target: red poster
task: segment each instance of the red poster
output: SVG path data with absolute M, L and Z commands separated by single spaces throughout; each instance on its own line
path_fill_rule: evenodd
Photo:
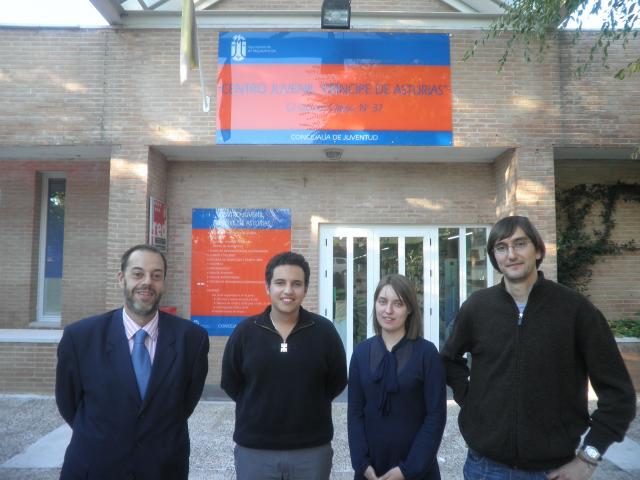
M 163 252 L 167 252 L 167 208 L 166 204 L 150 196 L 150 201 L 149 210 L 150 214 L 149 227 L 149 244 L 156 247 Z

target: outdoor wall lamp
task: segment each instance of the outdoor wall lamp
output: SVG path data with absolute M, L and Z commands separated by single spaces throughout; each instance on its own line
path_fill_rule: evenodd
M 343 150 L 339 148 L 326 148 L 325 150 L 324 148 L 324 153 L 327 160 L 338 161 L 342 158 L 343 152 Z
M 321 29 L 350 29 L 350 21 L 351 11 L 350 0 L 323 0 L 321 12 Z

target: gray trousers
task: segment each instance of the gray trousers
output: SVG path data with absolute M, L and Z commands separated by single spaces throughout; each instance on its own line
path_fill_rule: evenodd
M 234 450 L 234 456 L 236 475 L 237 480 L 329 480 L 332 464 L 333 452 L 330 442 L 318 447 L 289 450 L 268 450 L 247 448 L 236 444 Z

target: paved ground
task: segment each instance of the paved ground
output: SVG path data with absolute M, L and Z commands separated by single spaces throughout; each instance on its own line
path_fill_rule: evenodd
M 0 395 L 0 480 L 42 480 L 57 479 L 63 454 L 71 432 L 58 414 L 53 397 L 14 395 Z M 190 480 L 213 480 L 234 479 L 232 455 L 233 402 L 204 400 L 200 402 L 190 421 L 192 445 Z M 640 480 L 640 419 L 635 419 L 624 443 L 614 445 L 607 454 L 608 459 L 603 462 L 594 476 L 594 480 Z M 457 480 L 462 478 L 461 470 L 466 452 L 465 446 L 457 430 L 457 418 L 458 408 L 451 400 L 448 405 L 448 421 L 441 448 L 438 455 L 443 479 Z M 346 403 L 337 401 L 334 405 L 334 421 L 337 428 L 333 445 L 335 453 L 332 479 L 340 480 L 353 478 L 349 460 L 346 433 Z

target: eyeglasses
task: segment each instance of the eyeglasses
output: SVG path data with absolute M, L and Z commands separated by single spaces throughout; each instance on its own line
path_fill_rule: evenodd
M 502 256 L 507 254 L 509 249 L 510 248 L 519 253 L 525 250 L 529 246 L 530 242 L 528 239 L 519 239 L 514 241 L 511 245 L 504 243 L 500 243 L 494 246 L 493 249 L 494 254 Z

